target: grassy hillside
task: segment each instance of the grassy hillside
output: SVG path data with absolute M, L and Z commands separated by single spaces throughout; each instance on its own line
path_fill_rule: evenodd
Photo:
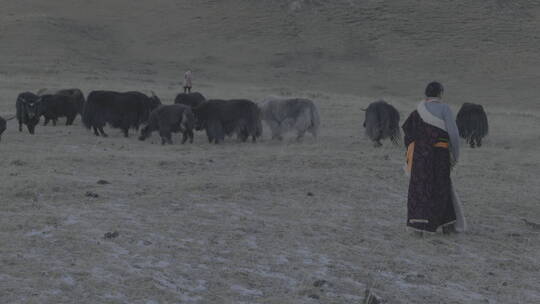
M 540 35 L 536 29 L 540 28 L 540 9 L 536 1 L 470 1 L 462 0 L 439 2 L 425 0 L 393 1 L 265 1 L 234 0 L 228 1 L 83 1 L 79 0 L 37 1 L 9 1 L 0 3 L 0 56 L 3 60 L 0 69 L 3 81 L 9 81 L 9 74 L 34 74 L 40 76 L 54 76 L 73 72 L 84 77 L 104 79 L 133 74 L 144 75 L 151 81 L 177 81 L 187 67 L 192 67 L 199 82 L 244 82 L 356 93 L 375 97 L 382 95 L 419 96 L 426 81 L 437 78 L 447 84 L 449 97 L 457 100 L 472 99 L 487 103 L 509 102 L 523 104 L 536 95 L 533 89 L 540 79 Z

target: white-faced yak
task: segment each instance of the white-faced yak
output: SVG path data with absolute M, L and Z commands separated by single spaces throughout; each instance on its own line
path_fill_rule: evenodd
M 266 97 L 261 103 L 262 118 L 269 125 L 271 132 L 271 138 L 274 139 L 282 140 L 285 133 L 292 131 L 296 131 L 297 135 L 297 140 L 301 140 L 306 132 L 312 133 L 313 137 L 317 137 L 320 125 L 320 118 L 318 109 L 312 101 L 308 99 L 298 98 L 292 98 Z

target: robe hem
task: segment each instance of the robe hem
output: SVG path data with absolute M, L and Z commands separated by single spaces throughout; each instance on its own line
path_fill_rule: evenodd
M 412 230 L 420 232 L 424 232 L 432 234 L 436 234 L 438 229 L 440 228 L 454 224 L 456 224 L 457 220 L 454 220 L 440 225 L 434 230 L 436 231 L 431 231 L 417 228 L 407 225 L 406 228 Z M 422 223 L 428 223 L 427 219 L 426 222 L 419 222 Z M 463 232 L 461 231 L 456 231 L 459 232 Z M 410 223 L 413 224 L 415 223 Z M 418 221 L 417 223 L 419 223 Z

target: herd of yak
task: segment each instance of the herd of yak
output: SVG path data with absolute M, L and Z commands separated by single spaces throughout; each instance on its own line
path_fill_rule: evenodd
M 96 136 L 108 137 L 103 129 L 105 125 L 120 129 L 127 138 L 131 129 L 138 129 L 142 126 L 139 139 L 145 141 L 155 130 L 160 134 L 162 144 L 172 144 L 172 133 L 182 133 L 182 143 L 188 141 L 193 142 L 194 130 L 205 130 L 209 143 L 217 143 L 224 141 L 225 137 L 235 136 L 244 143 L 250 138 L 254 143 L 262 134 L 262 121 L 266 122 L 270 130 L 272 139 L 282 140 L 284 134 L 290 131 L 296 131 L 298 140 L 301 140 L 307 131 L 316 137 L 320 126 L 319 112 L 315 104 L 309 99 L 268 97 L 259 104 L 246 99 L 233 99 L 229 100 L 213 99 L 208 100 L 200 93 L 179 93 L 172 104 L 164 105 L 154 93 L 149 96 L 140 92 L 91 91 L 86 99 L 80 89 L 69 89 L 54 91 L 43 89 L 36 93 L 26 92 L 19 94 L 16 101 L 16 116 L 8 119 L 17 118 L 20 132 L 25 124 L 30 134 L 33 135 L 42 115 L 46 126 L 51 120 L 54 126 L 59 118 L 66 117 L 66 125 L 71 125 L 77 115 L 81 115 L 84 126 L 92 130 Z M 375 146 L 381 146 L 381 140 L 388 138 L 397 145 L 400 138 L 399 113 L 393 106 L 382 100 L 371 103 L 365 110 L 364 126 L 368 137 L 372 140 Z M 471 147 L 481 146 L 482 138 L 488 134 L 488 125 L 486 113 L 481 105 L 465 103 L 459 111 L 456 119 L 460 135 L 467 140 Z M 6 120 L 0 117 L 0 137 L 6 128 Z

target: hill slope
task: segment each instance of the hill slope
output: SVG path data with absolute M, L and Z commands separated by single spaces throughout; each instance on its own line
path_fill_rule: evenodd
M 531 90 L 539 82 L 540 46 L 540 9 L 537 1 L 470 1 L 462 0 L 439 2 L 424 0 L 396 1 L 255 1 L 241 0 L 219 1 L 101 1 L 62 0 L 54 1 L 1 1 L 0 54 L 3 60 L 0 70 L 3 75 L 34 72 L 42 75 L 78 73 L 83 77 L 107 78 L 116 75 L 139 74 L 153 80 L 177 81 L 187 67 L 191 67 L 199 81 L 217 81 L 291 86 L 310 89 L 359 93 L 365 95 L 419 96 L 426 81 L 439 79 L 448 85 L 448 96 L 458 100 L 470 99 L 503 103 L 511 98 L 513 103 L 523 104 L 536 93 Z

